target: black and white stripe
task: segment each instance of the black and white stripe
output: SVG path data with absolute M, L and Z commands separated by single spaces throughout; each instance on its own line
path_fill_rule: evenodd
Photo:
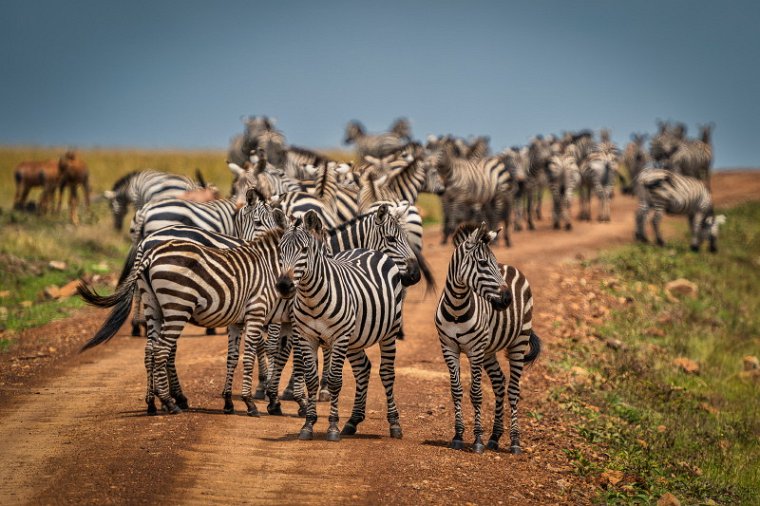
M 645 227 L 646 217 L 653 210 L 652 224 L 658 245 L 663 246 L 664 242 L 659 228 L 663 213 L 688 216 L 691 235 L 691 249 L 697 252 L 704 239 L 709 239 L 710 251 L 717 252 L 718 227 L 725 222 L 725 216 L 721 215 L 715 216 L 710 191 L 703 182 L 695 178 L 680 175 L 664 169 L 646 168 L 639 175 L 636 181 L 636 191 L 639 201 L 636 217 L 636 240 L 647 242 Z
M 613 143 L 598 143 L 584 159 L 576 153 L 576 159 L 582 160 L 579 166 L 580 174 L 579 192 L 580 198 L 580 210 L 579 219 L 584 220 L 591 220 L 591 195 L 596 195 L 599 200 L 600 206 L 598 221 L 603 222 L 610 222 L 610 202 L 618 172 L 618 164 L 619 152 Z
M 364 348 L 379 344 L 381 351 L 380 375 L 386 391 L 391 437 L 401 438 L 401 427 L 393 393 L 394 379 L 395 343 L 401 328 L 402 285 L 400 273 L 393 259 L 378 251 L 354 249 L 330 257 L 324 242 L 322 224 L 318 216 L 311 212 L 304 215 L 303 223 L 298 219 L 285 233 L 280 244 L 280 275 L 277 282 L 277 289 L 283 297 L 293 299 L 293 320 L 303 359 L 309 398 L 305 423 L 298 438 L 310 440 L 313 436 L 313 426 L 317 419 L 316 404 L 318 381 L 316 363 L 318 346 L 322 343 L 332 350 L 329 377 L 331 404 L 327 439 L 335 441 L 340 439 L 338 424 L 338 399 L 342 384 L 342 372 L 344 361 L 348 357 L 356 378 L 356 395 L 351 417 L 344 427 L 342 434 L 353 434 L 365 415 L 370 366 Z
M 399 149 L 407 143 L 407 136 L 392 132 L 388 132 L 377 134 L 368 134 L 362 124 L 355 120 L 348 123 L 345 133 L 344 144 L 354 144 L 360 159 L 366 155 L 381 157 Z
M 463 394 L 460 378 L 460 353 L 467 354 L 471 370 L 471 398 L 475 413 L 474 440 L 473 450 L 483 452 L 481 416 L 482 393 L 481 388 L 481 374 L 484 367 L 492 383 L 496 399 L 494 426 L 488 442 L 488 449 L 497 449 L 503 430 L 505 378 L 498 363 L 496 354 L 503 349 L 508 359 L 510 374 L 508 392 L 511 411 L 510 436 L 510 450 L 514 453 L 521 453 L 517 415 L 521 377 L 524 366 L 534 361 L 540 353 L 540 339 L 532 330 L 532 317 L 533 299 L 527 279 L 515 267 L 498 265 L 489 245 L 497 236 L 483 224 L 479 227 L 467 224 L 459 228 L 454 236 L 455 250 L 449 264 L 446 284 L 436 312 L 435 321 L 445 362 L 448 366 L 455 412 L 455 433 L 450 447 L 457 449 L 463 448 L 464 425 L 461 402 Z

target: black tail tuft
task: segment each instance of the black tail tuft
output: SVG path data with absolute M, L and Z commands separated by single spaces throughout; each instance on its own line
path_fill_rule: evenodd
M 425 279 L 426 283 L 426 294 L 434 294 L 436 291 L 436 284 L 430 266 L 427 262 L 425 258 L 420 250 L 414 246 L 411 247 L 414 253 L 420 269 Z
M 531 350 L 529 353 L 524 356 L 523 362 L 527 365 L 533 363 L 537 359 L 540 354 L 541 350 L 541 341 L 539 337 L 535 332 L 531 331 L 529 343 Z
M 88 297 L 100 299 L 109 299 L 108 303 L 112 302 L 113 309 L 106 320 L 93 338 L 84 345 L 80 351 L 81 352 L 110 340 L 124 323 L 127 319 L 131 309 L 131 303 L 135 285 L 133 284 L 128 287 L 122 288 L 110 297 L 100 297 L 90 289 L 81 283 L 77 291 L 89 302 Z
M 118 280 L 119 287 L 126 279 L 130 273 L 132 269 L 134 263 L 137 256 L 138 246 L 139 243 L 133 243 L 129 251 Z

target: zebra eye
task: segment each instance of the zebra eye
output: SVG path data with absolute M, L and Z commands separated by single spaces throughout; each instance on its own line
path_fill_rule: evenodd
M 488 263 L 488 259 L 477 259 L 478 264 L 482 267 L 487 267 L 489 262 Z
M 398 241 L 397 240 L 395 236 L 387 236 L 386 239 L 389 243 L 394 244 Z

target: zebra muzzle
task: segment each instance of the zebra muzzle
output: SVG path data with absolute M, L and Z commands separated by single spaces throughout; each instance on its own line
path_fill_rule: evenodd
M 511 303 L 513 299 L 512 295 L 508 288 L 502 288 L 500 295 L 492 299 L 491 303 L 494 309 L 498 311 L 502 311 L 507 309 Z
M 292 298 L 295 293 L 295 286 L 291 278 L 286 275 L 282 275 L 277 279 L 275 287 L 279 294 L 284 298 Z
M 406 287 L 414 285 L 418 283 L 421 278 L 421 274 L 418 262 L 414 259 L 410 259 L 406 261 L 406 268 L 405 273 L 401 275 L 401 281 L 402 285 Z

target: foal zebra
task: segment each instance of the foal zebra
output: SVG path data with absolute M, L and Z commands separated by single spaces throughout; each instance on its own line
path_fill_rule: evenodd
M 663 212 L 688 216 L 691 234 L 691 250 L 697 251 L 704 240 L 708 238 L 711 252 L 717 252 L 717 240 L 719 226 L 725 223 L 725 215 L 715 216 L 710 192 L 703 181 L 663 169 L 647 168 L 640 173 L 636 182 L 636 190 L 639 202 L 636 218 L 636 240 L 646 243 L 645 222 L 650 210 L 654 211 L 652 223 L 658 245 L 665 246 L 660 231 L 660 224 Z
M 463 394 L 460 379 L 460 354 L 465 353 L 470 361 L 471 375 L 470 394 L 475 413 L 474 450 L 479 453 L 483 452 L 481 417 L 481 372 L 484 367 L 493 385 L 496 400 L 493 430 L 487 445 L 489 449 L 496 450 L 503 431 L 505 379 L 496 357 L 497 352 L 504 350 L 509 362 L 510 375 L 508 392 L 511 411 L 510 436 L 512 453 L 521 453 L 517 415 L 520 387 L 519 383 L 524 366 L 534 361 L 540 353 L 540 339 L 532 330 L 533 299 L 528 281 L 515 267 L 498 265 L 489 244 L 496 238 L 497 232 L 489 232 L 484 222 L 478 227 L 471 224 L 460 225 L 454 236 L 455 251 L 450 262 L 445 286 L 434 317 L 444 358 L 450 373 L 451 390 L 455 411 L 455 433 L 450 448 L 463 449 L 464 425 L 461 404 Z
M 402 433 L 393 393 L 394 379 L 395 343 L 401 329 L 402 283 L 400 273 L 393 259 L 378 251 L 355 249 L 330 257 L 324 242 L 324 232 L 322 222 L 314 212 L 307 212 L 302 220 L 297 220 L 287 229 L 280 242 L 280 274 L 275 287 L 284 298 L 293 300 L 293 314 L 294 329 L 299 335 L 309 397 L 305 423 L 300 432 L 299 439 L 313 439 L 313 426 L 317 419 L 316 400 L 318 385 L 316 362 L 318 348 L 321 342 L 332 350 L 329 377 L 331 401 L 327 440 L 338 441 L 341 435 L 355 434 L 357 425 L 364 420 L 368 385 L 371 366 L 364 349 L 378 343 L 381 350 L 380 376 L 386 392 L 391 437 L 401 438 Z M 340 432 L 338 428 L 338 400 L 342 384 L 342 368 L 347 355 L 356 379 L 356 395 L 351 417 Z
M 242 396 L 252 417 L 258 414 L 252 395 L 252 376 L 257 346 L 268 315 L 278 299 L 275 289 L 275 274 L 279 268 L 278 245 L 283 233 L 280 228 L 265 233 L 254 241 L 233 249 L 208 248 L 189 241 L 173 240 L 156 246 L 142 258 L 125 281 L 112 296 L 100 297 L 82 284 L 78 292 L 88 302 L 101 306 L 113 306 L 112 313 L 94 337 L 84 345 L 84 350 L 109 340 L 126 320 L 134 291 L 138 290 L 145 306 L 149 332 L 145 362 L 153 371 L 146 398 L 149 413 L 155 412 L 152 394 L 157 393 L 160 400 L 169 413 L 178 413 L 187 402 L 173 368 L 172 360 L 178 339 L 187 323 L 211 327 L 227 326 L 229 330 L 228 349 L 228 367 L 224 390 L 225 408 L 231 404 L 231 390 L 234 367 L 229 357 L 233 354 L 232 343 L 238 343 L 242 332 L 245 345 Z
M 157 201 L 177 196 L 191 190 L 200 188 L 200 185 L 185 176 L 150 170 L 129 173 L 115 182 L 112 189 L 103 194 L 109 202 L 113 218 L 114 229 L 121 230 L 123 225 L 123 220 L 127 213 L 129 204 L 133 204 L 136 212 L 150 202 Z

